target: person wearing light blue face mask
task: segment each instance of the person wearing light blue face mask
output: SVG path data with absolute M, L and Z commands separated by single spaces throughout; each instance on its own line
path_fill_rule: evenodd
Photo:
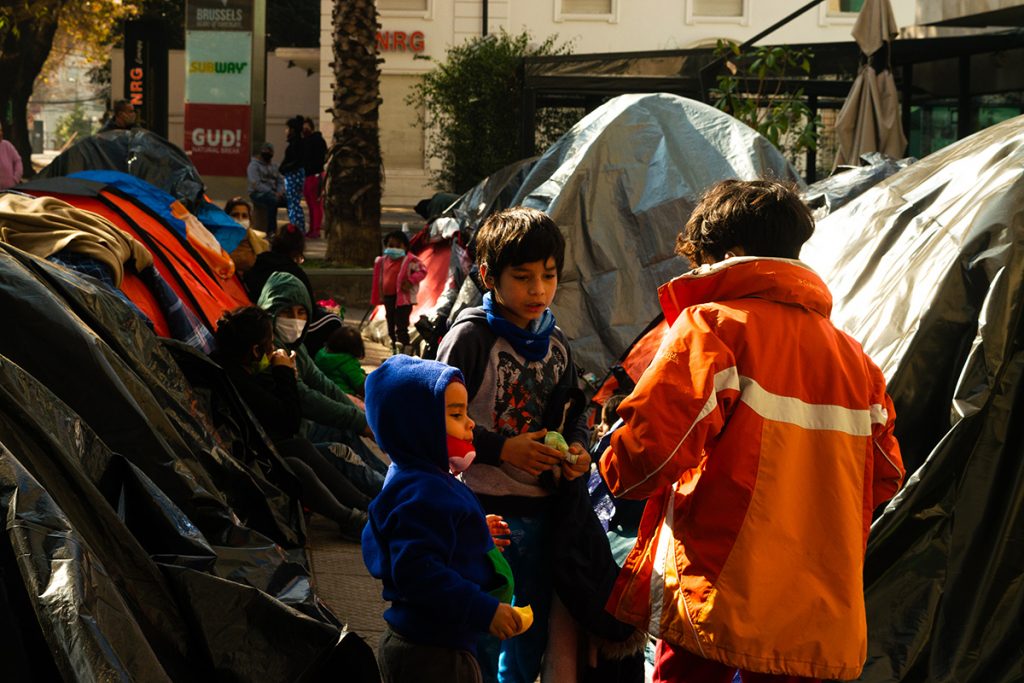
M 419 284 L 426 276 L 426 269 L 422 261 L 409 252 L 409 240 L 403 231 L 394 231 L 385 236 L 383 254 L 375 260 L 371 296 L 371 306 L 384 305 L 388 327 L 388 332 L 394 353 L 411 353 L 409 330 L 410 314 L 415 303 Z

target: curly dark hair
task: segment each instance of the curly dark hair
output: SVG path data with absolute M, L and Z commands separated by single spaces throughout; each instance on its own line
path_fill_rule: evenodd
M 740 246 L 746 255 L 767 257 L 798 258 L 801 247 L 813 235 L 814 223 L 811 212 L 801 199 L 794 184 L 776 180 L 760 180 L 748 181 L 729 179 L 715 184 L 704 193 L 682 232 L 677 236 L 676 253 L 688 259 L 694 268 L 712 257 L 716 262 L 722 260 L 728 251 Z
M 238 308 L 225 312 L 217 322 L 215 336 L 218 352 L 227 357 L 237 360 L 246 361 L 251 348 L 255 345 L 263 343 L 273 338 L 273 322 L 270 314 L 258 306 L 248 306 Z
M 546 261 L 553 257 L 559 279 L 564 262 L 565 240 L 559 228 L 548 215 L 535 209 L 519 206 L 506 209 L 491 215 L 477 233 L 475 240 L 477 264 L 487 268 L 488 276 L 497 280 L 505 268 L 535 261 Z

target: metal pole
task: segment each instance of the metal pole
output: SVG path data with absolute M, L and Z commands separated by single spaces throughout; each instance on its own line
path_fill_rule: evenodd
M 824 0 L 811 0 L 811 1 L 747 40 L 743 42 L 740 46 L 741 51 L 785 25 L 809 10 L 820 4 Z M 698 71 L 699 86 L 701 90 L 701 96 L 705 103 L 708 99 L 706 94 L 707 90 L 704 86 L 705 77 L 705 73 L 710 72 L 719 68 L 724 60 L 722 58 L 718 58 Z
M 254 148 L 249 152 L 255 152 L 255 144 L 266 140 L 266 0 L 253 0 L 253 20 L 251 104 L 251 140 Z
M 958 81 L 958 108 L 957 139 L 963 139 L 971 134 L 972 128 L 970 81 L 970 55 L 964 55 L 959 58 Z
M 489 4 L 488 0 L 482 0 L 482 36 L 485 37 L 488 35 L 489 11 Z

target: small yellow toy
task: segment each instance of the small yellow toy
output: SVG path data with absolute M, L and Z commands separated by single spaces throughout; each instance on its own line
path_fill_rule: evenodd
M 515 605 L 513 608 L 520 616 L 522 623 L 521 629 L 515 634 L 518 635 L 529 629 L 533 622 L 534 618 L 532 607 L 528 605 L 520 607 Z

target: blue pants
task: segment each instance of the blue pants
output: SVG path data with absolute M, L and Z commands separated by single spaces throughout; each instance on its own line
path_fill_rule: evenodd
M 376 470 L 369 468 L 358 454 L 345 444 L 334 442 L 336 443 L 316 443 L 316 447 L 330 464 L 334 467 L 359 490 L 371 498 L 380 493 L 384 482 L 384 476 Z
M 478 657 L 485 683 L 534 683 L 539 675 L 543 656 L 547 645 L 548 625 L 553 591 L 551 579 L 551 560 L 548 539 L 551 521 L 549 516 L 531 517 L 504 517 L 510 528 L 512 544 L 505 548 L 504 555 L 512 569 L 515 585 L 513 604 L 521 606 L 532 605 L 535 623 L 522 635 L 503 641 L 490 636 L 483 636 L 478 643 Z
M 326 443 L 337 442 L 349 446 L 363 461 L 369 468 L 376 471 L 383 477 L 387 472 L 388 466 L 362 442 L 358 435 L 351 431 L 346 431 L 333 427 L 312 422 L 306 436 L 311 441 L 315 443 Z

